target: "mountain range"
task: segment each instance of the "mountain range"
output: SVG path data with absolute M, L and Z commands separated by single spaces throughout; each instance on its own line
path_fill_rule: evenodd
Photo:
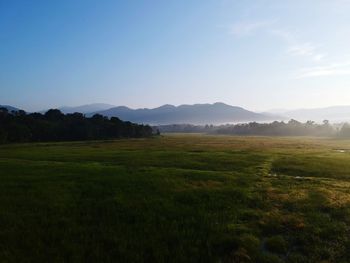
M 229 105 L 219 102 L 212 104 L 200 104 L 173 106 L 168 104 L 155 108 L 148 109 L 148 108 L 133 109 L 123 106 L 116 106 L 109 104 L 100 103 L 88 104 L 75 107 L 60 107 L 59 109 L 65 114 L 69 113 L 80 112 L 87 116 L 91 116 L 97 113 L 109 117 L 117 117 L 123 120 L 139 123 L 156 125 L 177 124 L 193 124 L 197 125 L 210 124 L 221 124 L 257 121 L 257 122 L 295 119 L 299 121 L 303 121 L 312 120 L 318 122 L 326 119 L 334 123 L 350 121 L 350 106 L 336 106 L 321 108 L 308 109 L 288 110 L 279 109 L 260 113 L 247 110 L 243 108 Z M 0 107 L 4 107 L 11 111 L 16 111 L 20 109 L 9 105 L 0 105 Z M 40 111 L 44 113 L 47 111 Z
M 70 113 L 79 112 L 84 114 L 88 114 L 88 113 L 101 111 L 109 109 L 115 107 L 115 105 L 106 104 L 102 103 L 94 103 L 92 104 L 88 104 L 75 107 L 64 106 L 59 108 L 58 108 L 62 113 L 66 114 Z
M 89 116 L 97 113 L 109 117 L 118 117 L 123 120 L 127 120 L 138 123 L 145 123 L 155 125 L 173 124 L 176 123 L 182 124 L 187 123 L 199 125 L 210 124 L 215 124 L 232 123 L 254 121 L 267 121 L 276 119 L 276 116 L 249 111 L 240 107 L 227 105 L 223 103 L 218 102 L 213 104 L 199 104 L 175 106 L 167 104 L 153 109 L 133 109 L 123 106 L 111 108 L 107 110 L 90 113 Z
M 197 125 L 234 123 L 256 121 L 270 121 L 282 118 L 275 115 L 267 113 L 265 114 L 253 112 L 240 107 L 228 105 L 220 102 L 212 104 L 202 104 L 184 105 L 176 106 L 167 104 L 159 107 L 150 109 L 146 108 L 138 109 L 132 109 L 125 106 L 120 106 L 116 107 L 109 104 L 98 103 L 83 105 L 75 107 L 61 107 L 57 109 L 66 114 L 70 113 L 79 112 L 84 114 L 89 117 L 98 114 L 109 117 L 117 117 L 125 121 L 155 125 L 178 124 L 193 124 Z M 14 107 L 10 110 L 17 110 Z M 41 113 L 45 113 L 46 111 L 41 111 Z M 10 106 L 5 107 L 10 108 Z

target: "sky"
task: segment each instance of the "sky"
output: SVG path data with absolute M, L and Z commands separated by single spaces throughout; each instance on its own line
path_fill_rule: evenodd
M 0 0 L 0 104 L 7 104 L 31 111 L 64 106 L 74 106 L 98 102 L 128 106 L 133 108 L 156 107 L 165 104 L 185 104 L 222 102 L 243 107 L 252 110 L 288 109 L 322 107 L 333 105 L 350 105 L 350 0 L 167 0 L 62 0 L 58 1 L 36 0 Z

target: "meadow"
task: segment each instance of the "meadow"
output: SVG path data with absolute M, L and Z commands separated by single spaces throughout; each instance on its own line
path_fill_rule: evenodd
M 0 146 L 0 262 L 260 262 L 350 262 L 350 141 L 324 138 L 290 137 L 247 137 L 195 135 L 165 135 L 152 138 L 105 141 L 13 144 Z

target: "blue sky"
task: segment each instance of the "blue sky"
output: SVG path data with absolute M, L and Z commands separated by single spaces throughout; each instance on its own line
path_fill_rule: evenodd
M 219 101 L 256 110 L 264 110 L 276 108 L 306 108 L 350 104 L 350 0 L 295 0 L 291 1 L 245 0 L 150 0 L 98 1 L 84 0 L 36 1 L 0 0 L 0 103 L 18 106 L 30 111 L 65 105 L 71 106 L 96 102 L 100 102 L 133 107 L 153 107 L 168 103 L 175 104 L 209 103 Z

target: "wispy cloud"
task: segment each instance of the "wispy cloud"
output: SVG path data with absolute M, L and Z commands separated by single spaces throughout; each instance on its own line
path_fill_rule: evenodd
M 254 34 L 256 32 L 262 29 L 266 28 L 270 26 L 276 22 L 276 20 L 264 20 L 262 21 L 241 21 L 234 24 L 230 26 L 229 31 L 229 33 L 236 36 L 237 37 L 241 37 L 250 36 Z
M 344 63 L 336 63 L 328 65 L 320 66 L 305 68 L 299 71 L 296 76 L 296 79 L 308 78 L 312 77 L 331 76 L 350 75 L 350 62 L 346 62 Z
M 290 31 L 278 29 L 270 29 L 268 32 L 272 35 L 277 37 L 281 39 L 290 44 L 296 43 L 296 37 Z
M 313 61 L 318 62 L 320 61 L 327 56 L 325 53 L 322 53 L 318 51 L 318 46 L 310 42 L 300 42 L 296 36 L 290 32 L 285 30 L 281 30 L 271 29 L 273 30 L 269 30 L 269 33 L 282 39 L 282 40 L 286 42 L 287 46 L 286 53 L 291 56 L 297 56 L 308 57 L 312 59 Z
M 243 37 L 250 36 L 259 31 L 264 30 L 266 31 L 266 33 L 279 38 L 283 40 L 287 44 L 286 52 L 288 55 L 293 56 L 310 57 L 313 61 L 317 62 L 321 61 L 326 55 L 326 54 L 318 52 L 318 47 L 310 42 L 300 42 L 296 36 L 292 33 L 286 30 L 278 29 L 274 28 L 277 20 L 264 20 L 260 21 L 243 21 L 237 22 L 230 26 L 229 33 L 237 37 Z
M 275 37 L 281 40 L 286 47 L 286 55 L 293 57 L 302 57 L 319 65 L 327 59 L 324 58 L 328 57 L 327 53 L 321 52 L 320 44 L 315 44 L 311 42 L 306 42 L 301 40 L 301 37 L 291 31 L 279 28 L 276 24 L 276 20 L 265 20 L 263 21 L 241 21 L 234 24 L 230 27 L 229 33 L 237 37 L 244 37 L 253 35 L 258 32 L 262 31 Z M 350 75 L 350 60 L 349 63 L 336 63 L 320 66 L 298 69 L 294 75 L 296 79 L 327 76 Z
M 304 43 L 295 45 L 288 46 L 287 53 L 292 56 L 300 56 L 309 57 L 316 62 L 317 62 L 321 61 L 325 56 L 326 58 L 326 54 L 317 52 L 317 46 L 309 42 Z
M 314 55 L 316 47 L 313 44 L 309 43 L 302 43 L 304 44 L 300 44 L 288 47 L 287 52 L 289 54 L 293 56 L 310 56 Z
M 328 55 L 324 54 L 320 53 L 321 54 L 317 54 L 313 56 L 314 61 L 320 61 Z

